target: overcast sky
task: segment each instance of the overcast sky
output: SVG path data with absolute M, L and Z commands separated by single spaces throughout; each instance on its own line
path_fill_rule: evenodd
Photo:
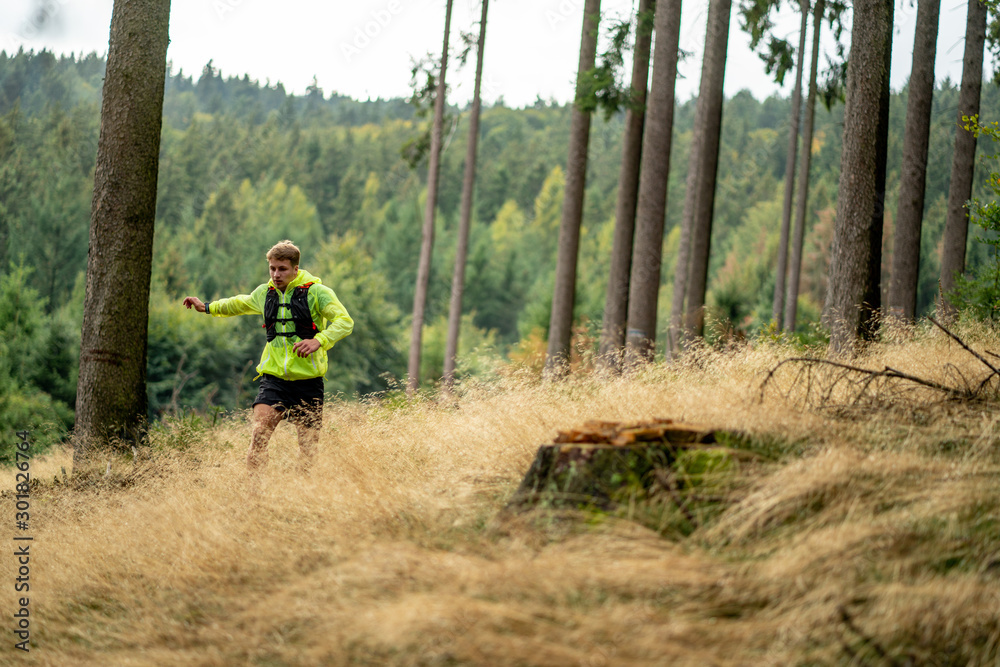
M 272 0 L 172 0 L 169 57 L 175 72 L 180 69 L 196 78 L 210 58 L 226 77 L 247 74 L 261 82 L 282 83 L 289 92 L 302 93 L 315 77 L 327 96 L 333 91 L 359 99 L 408 95 L 411 60 L 441 49 L 445 0 L 292 0 L 278 5 Z M 490 104 L 502 96 L 509 107 L 532 104 L 537 97 L 565 102 L 572 97 L 581 31 L 583 0 L 494 0 L 490 4 L 484 75 L 484 100 Z M 113 0 L 3 0 L 0 10 L 0 49 L 15 53 L 19 46 L 36 51 L 46 48 L 57 53 L 106 53 Z M 794 80 L 789 75 L 781 89 L 764 73 L 762 63 L 750 52 L 734 6 L 726 74 L 726 96 L 748 88 L 759 100 L 773 93 L 789 94 Z M 693 54 L 679 67 L 678 100 L 686 100 L 697 93 L 708 0 L 684 0 L 680 48 Z M 967 1 L 943 0 L 936 70 L 938 78 L 960 80 Z M 894 47 L 891 77 L 893 89 L 899 89 L 909 76 L 916 9 L 908 0 L 896 0 Z M 471 30 L 479 17 L 480 0 L 453 0 L 452 45 L 458 45 L 457 32 Z M 474 63 L 447 77 L 453 90 L 449 101 L 461 103 L 471 98 Z M 634 9 L 634 0 L 603 0 L 604 16 L 626 16 Z M 780 27 L 791 40 L 799 23 L 788 2 Z

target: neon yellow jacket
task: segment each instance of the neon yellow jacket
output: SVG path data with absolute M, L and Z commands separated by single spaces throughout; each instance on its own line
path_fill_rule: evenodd
M 257 370 L 258 374 L 268 374 L 287 380 L 299 380 L 325 376 L 328 366 L 327 351 L 353 331 L 354 322 L 332 289 L 322 284 L 320 279 L 301 269 L 283 292 L 278 291 L 279 303 L 289 303 L 295 287 L 308 283 L 313 283 L 308 292 L 308 303 L 313 320 L 318 330 L 314 337 L 321 343 L 321 348 L 307 357 L 299 357 L 293 350 L 293 345 L 301 340 L 298 336 L 277 336 L 271 341 L 266 343 Z M 254 314 L 262 315 L 268 287 L 275 287 L 271 280 L 266 284 L 259 285 L 250 295 L 243 294 L 210 302 L 209 315 L 223 317 Z M 289 321 L 276 323 L 277 332 L 295 331 L 295 324 Z

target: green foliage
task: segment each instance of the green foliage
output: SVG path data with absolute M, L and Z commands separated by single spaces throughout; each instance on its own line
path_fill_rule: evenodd
M 167 414 L 152 424 L 149 430 L 149 439 L 151 447 L 155 450 L 185 451 L 198 443 L 217 424 L 219 415 L 218 411 L 214 411 L 210 418 L 195 411 L 180 410 L 174 413 Z
M 996 0 L 983 0 L 989 9 L 989 17 L 986 34 L 986 44 L 991 54 L 994 65 L 994 70 L 992 80 L 994 84 L 1000 86 L 1000 1 Z
M 456 379 L 473 378 L 484 378 L 492 376 L 500 356 L 497 351 L 496 335 L 495 331 L 485 331 L 475 326 L 475 313 L 468 313 L 462 317 L 456 372 Z M 421 383 L 425 385 L 436 383 L 442 377 L 448 332 L 448 317 L 443 315 L 425 326 L 423 334 L 424 349 L 421 360 Z M 406 334 L 408 344 L 409 330 Z
M 220 319 L 206 316 L 180 306 L 180 300 L 154 290 L 150 298 L 148 346 L 147 351 L 147 385 L 149 400 L 149 416 L 152 421 L 159 417 L 180 414 L 186 406 L 209 412 L 217 405 L 233 407 L 246 404 L 252 397 L 255 389 L 251 381 L 256 374 L 254 370 L 265 340 L 256 318 Z
M 784 76 L 794 65 L 794 49 L 788 41 L 774 36 L 771 31 L 775 28 L 772 15 L 778 8 L 779 3 L 772 0 L 747 0 L 738 5 L 741 21 L 740 26 L 750 37 L 750 48 L 756 51 L 765 65 L 766 72 L 774 76 L 779 85 L 783 84 Z M 766 42 L 766 48 L 761 47 L 762 42 Z
M 32 270 L 21 265 L 12 265 L 8 273 L 0 276 L 0 435 L 0 461 L 7 462 L 12 456 L 13 441 L 8 439 L 16 431 L 31 431 L 32 439 L 44 447 L 62 439 L 73 420 L 72 406 L 75 401 L 76 352 L 64 321 L 45 314 L 45 300 L 33 286 Z
M 404 377 L 407 364 L 398 341 L 404 334 L 403 318 L 399 308 L 389 300 L 388 282 L 382 274 L 374 270 L 372 258 L 364 248 L 360 234 L 351 233 L 341 237 L 332 237 L 321 245 L 317 253 L 313 271 L 325 284 L 333 289 L 355 321 L 354 332 L 335 346 L 330 352 L 326 384 L 327 393 L 352 396 L 385 390 L 390 379 Z
M 632 20 L 615 21 L 608 29 L 610 44 L 600 55 L 599 61 L 596 66 L 582 75 L 579 80 L 576 95 L 576 104 L 579 109 L 589 113 L 602 108 L 606 120 L 617 112 L 634 106 L 635 93 L 627 82 L 624 67 L 626 54 L 632 52 L 634 46 L 631 41 Z M 642 17 L 637 17 L 636 21 L 641 21 Z
M 992 198 L 988 202 L 975 197 L 965 204 L 971 221 L 985 232 L 975 237 L 978 242 L 988 247 L 990 259 L 970 277 L 960 275 L 957 280 L 954 302 L 960 309 L 970 312 L 974 317 L 995 323 L 1000 322 L 1000 202 L 997 198 L 1000 194 L 1000 168 L 997 164 L 1000 155 L 999 151 L 981 158 L 987 168 L 986 186 Z M 981 124 L 978 115 L 962 117 L 964 130 L 971 132 L 977 137 L 986 136 L 996 143 L 1000 143 L 1000 127 L 997 122 Z
M 739 4 L 740 26 L 750 37 L 750 48 L 755 51 L 764 63 L 766 72 L 774 76 L 775 80 L 782 86 L 786 73 L 795 66 L 795 49 L 788 40 L 774 35 L 775 22 L 773 15 L 780 10 L 781 0 L 744 0 Z M 843 84 L 846 79 L 846 51 L 841 38 L 844 29 L 842 18 L 846 6 L 840 2 L 826 2 L 826 15 L 834 33 L 837 54 L 833 59 L 827 58 L 828 65 L 821 88 L 825 104 L 829 110 L 836 100 L 843 101 Z M 799 11 L 810 11 L 811 3 L 797 3 Z
M 785 74 L 794 67 L 794 49 L 790 43 L 786 40 L 773 37 L 769 40 L 767 50 L 760 54 L 765 66 L 765 70 L 768 74 L 772 74 L 779 85 L 783 85 Z
M 17 385 L 0 378 L 0 433 L 4 434 L 0 442 L 0 464 L 9 465 L 15 461 L 15 432 L 26 431 L 30 434 L 33 454 L 40 453 L 52 445 L 63 440 L 67 433 L 64 418 L 65 407 L 57 406 L 51 397 L 36 388 Z

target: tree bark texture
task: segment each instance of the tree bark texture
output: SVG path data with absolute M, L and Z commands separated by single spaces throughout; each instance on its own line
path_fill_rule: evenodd
M 691 207 L 690 261 L 687 277 L 684 314 L 684 336 L 688 340 L 703 334 L 706 291 L 722 118 L 724 80 L 732 1 L 728 0 L 710 0 L 708 26 L 694 133 L 697 152 L 692 158 L 691 170 L 695 172 L 694 188 L 688 190 L 686 197 L 693 198 Z M 689 208 L 686 198 L 685 210 Z
M 788 275 L 784 315 L 784 330 L 794 332 L 796 327 L 797 313 L 797 303 L 799 294 L 803 246 L 808 205 L 809 186 L 817 88 L 817 74 L 820 38 L 825 4 L 824 0 L 817 0 L 813 9 L 813 34 L 809 88 L 807 99 L 806 115 L 802 138 L 803 155 L 798 180 L 795 223 L 792 235 L 790 264 Z
M 460 218 L 450 303 L 448 330 L 443 376 L 445 387 L 453 387 L 460 331 L 465 273 L 470 230 L 475 179 L 481 105 L 481 86 L 487 17 L 489 0 L 482 0 L 479 40 L 477 46 L 477 60 L 473 100 L 470 112 L 469 127 L 460 213 Z
M 884 226 L 889 127 L 889 117 L 891 93 L 890 84 L 892 39 L 893 35 L 894 5 L 892 0 L 887 0 L 889 14 L 883 65 L 885 74 L 883 78 L 879 110 L 879 124 L 876 139 L 875 194 L 870 231 L 869 275 L 861 308 L 861 335 L 863 340 L 875 340 L 880 325 L 882 302 L 881 281 L 882 257 L 882 246 Z
M 969 0 L 962 80 L 960 92 L 956 136 L 949 190 L 948 207 L 942 246 L 940 288 L 942 314 L 947 318 L 953 317 L 956 312 L 947 295 L 955 288 L 957 275 L 964 272 L 969 219 L 965 203 L 971 198 L 975 163 L 975 155 L 977 140 L 974 134 L 964 129 L 963 117 L 970 117 L 979 113 L 987 12 L 986 6 L 978 0 Z
M 557 262 L 545 370 L 547 375 L 560 375 L 569 359 L 575 298 L 580 230 L 582 221 L 587 167 L 591 114 L 581 109 L 579 103 L 583 93 L 582 83 L 585 75 L 595 67 L 600 10 L 600 0 L 586 0 L 581 41 L 576 96 L 572 113 L 562 214 L 559 233 Z
M 170 5 L 169 0 L 115 0 L 112 16 L 93 194 L 74 437 L 74 469 L 86 465 L 93 450 L 115 438 L 133 442 L 142 438 L 148 408 L 146 382 L 148 311 L 161 127 Z
M 892 316 L 911 322 L 915 316 L 919 267 L 922 220 L 924 208 L 928 148 L 934 85 L 934 68 L 940 9 L 940 0 L 919 0 L 912 63 L 909 84 L 899 199 L 894 233 L 893 256 L 889 290 L 889 311 Z
M 862 303 L 867 290 L 872 252 L 878 252 L 872 245 L 872 221 L 876 203 L 877 148 L 882 95 L 888 32 L 891 27 L 891 0 L 858 0 L 854 6 L 851 52 L 848 65 L 842 153 L 835 232 L 831 252 L 831 265 L 825 315 L 831 331 L 830 349 L 833 354 L 852 353 L 862 334 Z
M 654 20 L 655 42 L 653 48 L 653 68 L 642 148 L 640 177 L 629 287 L 626 345 L 626 357 L 631 362 L 652 360 L 655 350 L 655 332 L 657 320 L 657 302 L 660 283 L 663 231 L 665 220 L 672 137 L 681 14 L 681 0 L 658 0 Z
M 793 91 L 786 165 L 782 220 L 780 230 L 772 318 L 779 330 L 782 328 L 782 318 L 784 310 L 788 253 L 788 240 L 790 232 L 799 136 L 799 127 L 801 111 L 802 85 L 806 33 L 808 28 L 809 7 L 808 2 L 801 2 L 800 7 L 801 18 L 796 66 L 796 78 Z
M 450 31 L 450 24 L 453 0 L 447 0 L 444 35 L 440 70 L 435 99 L 435 108 L 432 128 L 428 172 L 427 191 L 421 245 L 415 289 L 408 371 L 408 394 L 415 392 L 419 385 L 422 339 L 422 335 L 429 284 L 434 238 L 435 214 L 441 150 L 446 90 L 446 76 Z
M 624 348 L 628 309 L 628 297 L 638 193 L 652 33 L 652 23 L 649 16 L 654 0 L 640 0 L 638 11 L 631 86 L 632 94 L 632 105 L 626 112 L 614 234 L 599 353 L 605 367 L 619 370 Z

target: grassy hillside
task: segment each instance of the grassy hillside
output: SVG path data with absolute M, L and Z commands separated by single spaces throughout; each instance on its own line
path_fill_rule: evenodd
M 816 368 L 809 384 L 794 363 L 780 369 L 761 398 L 761 383 L 778 361 L 804 352 L 779 342 L 758 341 L 748 346 L 701 352 L 683 364 L 612 380 L 581 371 L 564 384 L 542 384 L 528 371 L 509 370 L 494 382 L 465 387 L 455 401 L 328 403 L 318 466 L 309 479 L 296 476 L 294 429 L 283 424 L 276 433 L 265 488 L 256 496 L 244 486 L 245 413 L 211 427 L 194 420 L 165 422 L 156 433 L 153 459 L 138 466 L 114 460 L 109 476 L 87 487 L 52 482 L 71 461 L 67 452 L 32 461 L 32 474 L 43 482 L 32 494 L 32 650 L 23 664 L 68 665 L 652 665 L 993 665 L 1000 659 L 1000 416 L 995 403 L 945 400 L 940 392 L 882 380 L 862 389 L 843 380 L 822 396 L 842 371 Z M 588 419 L 627 420 L 669 417 L 747 432 L 748 455 L 735 458 L 713 481 L 715 499 L 694 499 L 698 524 L 641 522 L 641 506 L 606 512 L 537 511 L 513 516 L 501 512 L 540 444 Z M 855 363 L 877 369 L 887 366 L 943 383 L 973 385 L 988 373 L 985 365 L 929 325 L 874 347 Z M 975 350 L 1000 350 L 997 334 L 980 328 L 959 331 Z M 0 581 L 14 581 L 14 558 L 0 558 Z

